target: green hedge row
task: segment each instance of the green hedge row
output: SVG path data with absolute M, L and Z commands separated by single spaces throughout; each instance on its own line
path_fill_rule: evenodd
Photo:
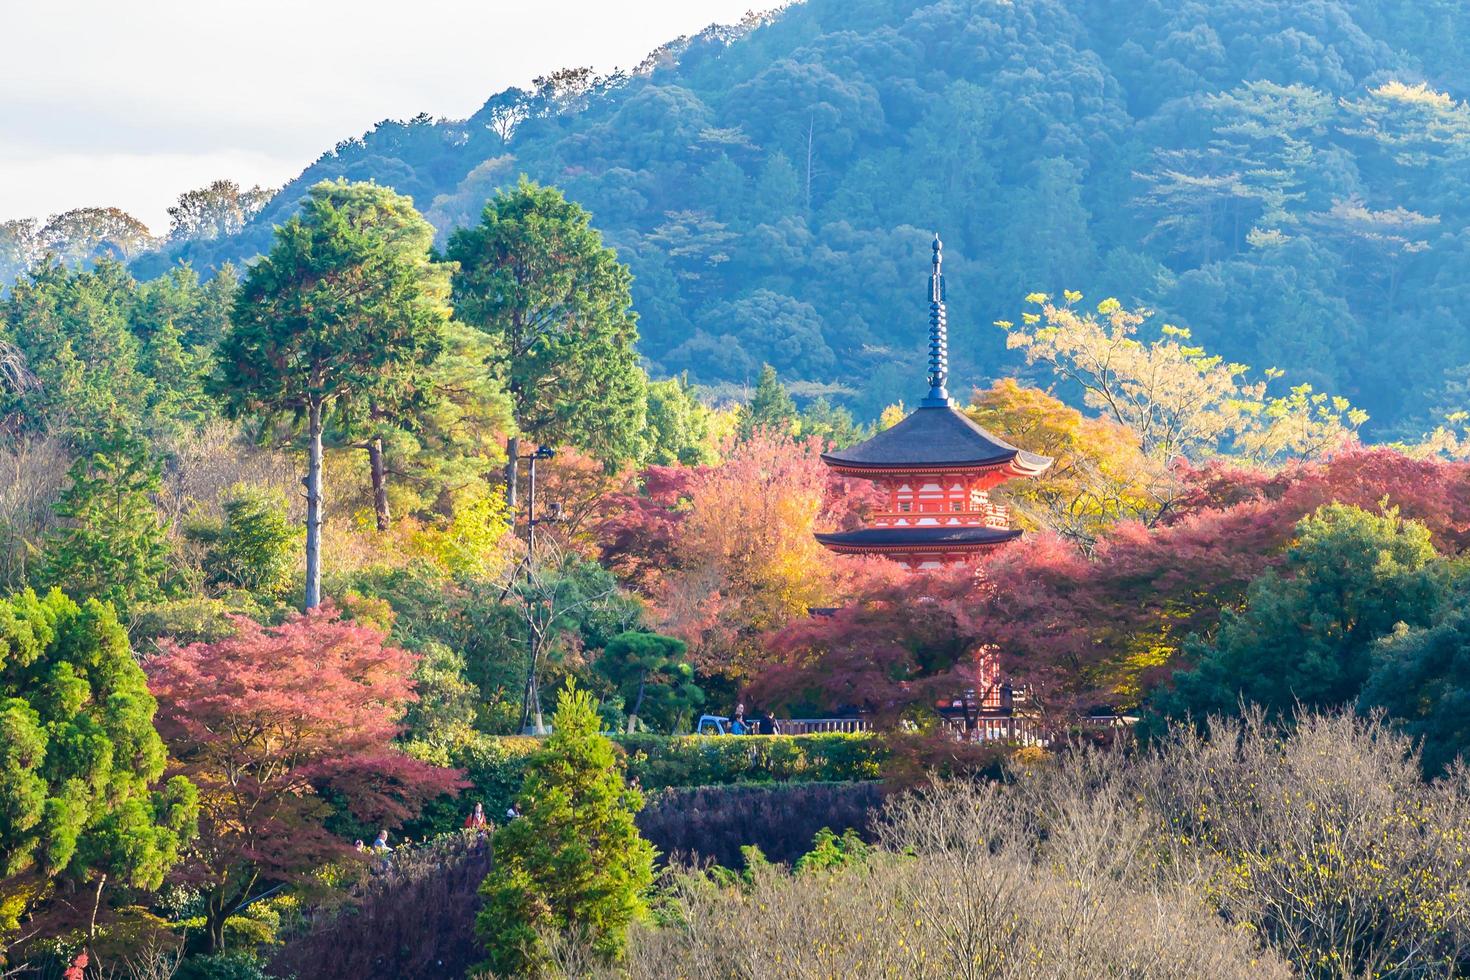
M 647 789 L 780 782 L 846 782 L 878 779 L 885 752 L 882 741 L 866 734 L 835 733 L 792 736 L 686 736 L 624 735 L 614 739 L 627 754 L 628 774 Z
M 669 788 L 755 784 L 864 781 L 878 779 L 885 752 L 882 741 L 867 734 L 836 733 L 793 736 L 697 736 L 619 735 L 612 738 L 626 756 L 628 776 L 648 791 Z M 433 761 L 463 769 L 470 784 L 457 800 L 445 798 L 431 802 L 419 820 L 405 830 L 410 836 L 421 837 L 457 828 L 474 802 L 483 802 L 490 819 L 498 823 L 519 791 L 528 760 L 542 745 L 542 740 L 528 736 L 482 737 L 434 755 Z

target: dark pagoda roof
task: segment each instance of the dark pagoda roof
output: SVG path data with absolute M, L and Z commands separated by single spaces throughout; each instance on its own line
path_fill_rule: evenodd
M 825 546 L 839 550 L 850 548 L 871 552 L 892 548 L 901 550 L 930 549 L 937 551 L 964 550 L 994 546 L 1019 538 L 1023 532 L 1018 529 L 1004 529 L 970 525 L 915 525 L 865 528 L 852 531 L 815 534 L 817 540 Z
M 863 442 L 846 449 L 823 454 L 824 461 L 839 469 L 870 470 L 927 470 L 989 468 L 1007 465 L 1017 475 L 1033 475 L 1047 469 L 1052 459 L 1018 449 L 988 431 L 948 403 L 918 408 L 898 423 Z

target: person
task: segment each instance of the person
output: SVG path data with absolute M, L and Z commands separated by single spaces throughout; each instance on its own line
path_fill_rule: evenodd
M 743 735 L 747 734 L 747 727 L 742 717 L 736 716 L 733 720 L 731 726 L 731 733 L 734 735 Z
M 390 869 L 392 847 L 388 843 L 388 829 L 381 829 L 370 850 L 378 857 L 377 871 L 384 872 Z
M 367 848 L 362 839 L 357 839 L 354 845 L 355 851 L 359 853 L 367 853 Z
M 465 821 L 464 828 L 484 832 L 487 828 L 487 822 L 482 803 L 477 802 L 472 811 Z
M 506 812 L 506 818 L 508 821 L 517 819 L 522 815 L 518 803 L 513 802 Z

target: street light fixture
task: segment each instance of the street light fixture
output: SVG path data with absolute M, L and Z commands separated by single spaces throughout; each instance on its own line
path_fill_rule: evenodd
M 523 701 L 522 730 L 526 729 L 533 703 L 539 702 L 539 689 L 536 680 L 536 668 L 538 656 L 538 639 L 534 615 L 530 608 L 534 600 L 533 593 L 536 527 L 542 523 L 557 523 L 562 518 L 562 505 L 558 502 L 550 503 L 548 514 L 538 518 L 536 514 L 536 464 L 538 460 L 552 460 L 555 456 L 555 448 L 541 444 L 534 452 L 518 457 L 529 463 L 527 505 L 527 557 L 526 561 L 527 589 L 525 596 L 527 608 L 529 668 Z M 539 703 L 535 705 L 539 719 Z

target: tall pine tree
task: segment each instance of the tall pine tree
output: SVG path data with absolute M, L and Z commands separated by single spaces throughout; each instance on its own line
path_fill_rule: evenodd
M 279 229 L 271 253 L 250 268 L 233 311 L 231 327 L 220 346 L 221 371 L 216 388 L 233 413 L 282 417 L 305 422 L 308 459 L 306 486 L 306 610 L 320 604 L 320 556 L 323 515 L 323 434 L 333 413 L 346 424 L 366 419 L 398 418 L 420 403 L 424 375 L 439 353 L 447 317 L 448 268 L 429 259 L 433 231 L 405 197 L 378 186 L 337 181 L 314 186 L 300 213 Z M 369 453 L 378 499 L 383 502 L 381 441 L 369 435 Z
M 479 225 L 454 232 L 449 241 L 446 257 L 459 264 L 452 291 L 457 316 L 499 340 L 499 359 L 519 435 L 544 444 L 572 444 L 609 463 L 642 458 L 645 451 L 646 379 L 638 363 L 630 273 L 590 224 L 590 214 L 556 190 L 524 180 L 486 205 Z M 519 437 L 512 437 L 508 451 L 507 500 L 514 505 Z

